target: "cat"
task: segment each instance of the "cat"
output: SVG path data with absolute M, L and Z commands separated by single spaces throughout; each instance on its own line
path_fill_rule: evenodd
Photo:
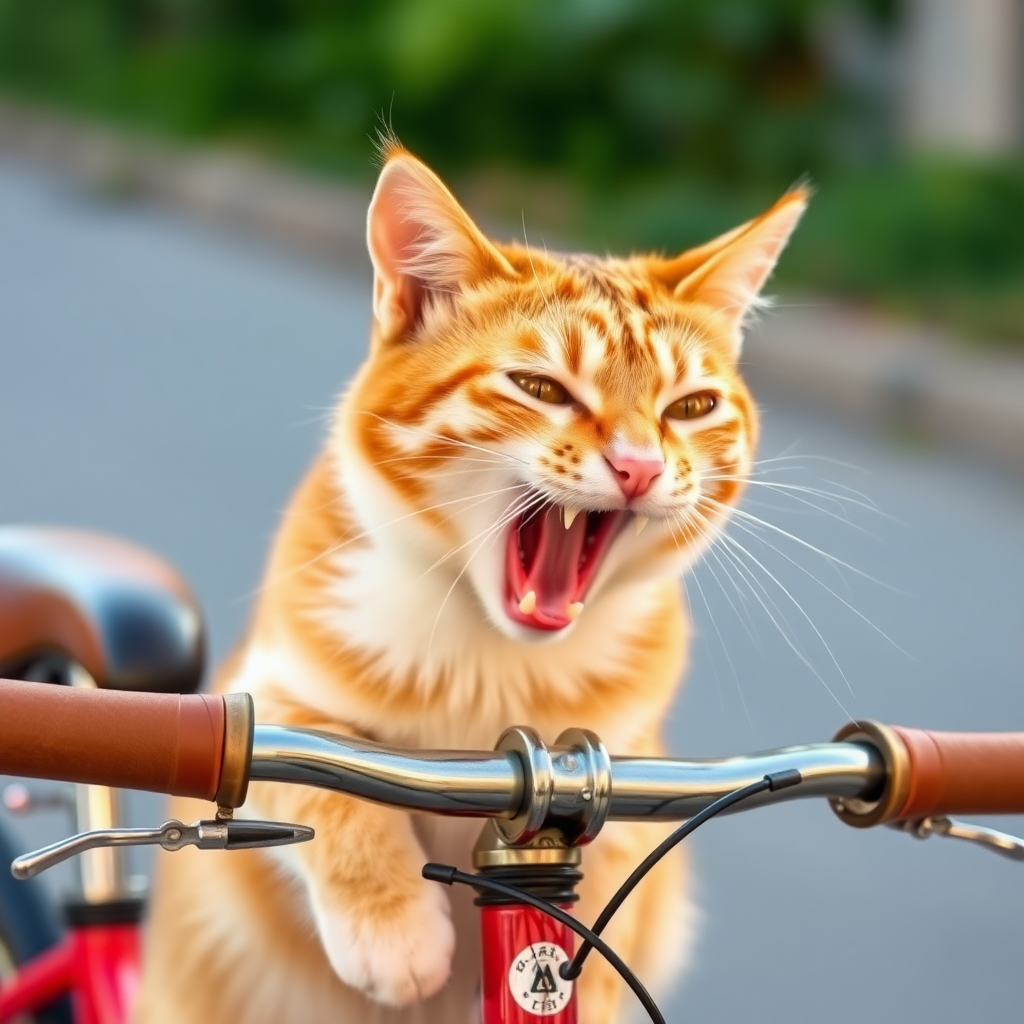
M 550 743 L 567 726 L 589 727 L 617 754 L 661 756 L 660 726 L 685 666 L 688 628 L 678 577 L 720 528 L 741 492 L 757 440 L 757 411 L 737 369 L 744 323 L 807 203 L 806 189 L 794 188 L 759 218 L 677 258 L 565 256 L 488 240 L 427 165 L 390 139 L 368 214 L 368 248 L 374 272 L 370 355 L 339 403 L 327 443 L 294 496 L 277 533 L 250 631 L 218 676 L 217 689 L 250 691 L 260 721 L 317 728 L 410 747 L 490 749 L 507 725 L 530 724 Z M 419 817 L 316 789 L 255 783 L 240 816 L 305 823 L 317 829 L 314 842 L 272 851 L 180 853 L 159 862 L 137 1017 L 139 1024 L 178 1022 L 471 1021 L 478 978 L 476 921 L 470 895 L 422 880 L 419 868 L 431 858 L 468 868 L 480 821 Z M 686 964 L 695 926 L 688 867 L 682 853 L 661 863 L 617 914 L 605 937 L 646 983 L 657 990 Z M 667 831 L 656 824 L 610 823 L 585 853 L 578 915 L 590 922 L 620 882 Z M 579 981 L 581 1021 L 604 1024 L 621 1019 L 623 990 L 617 976 L 595 955 Z M 181 802 L 174 813 L 188 821 L 210 809 Z

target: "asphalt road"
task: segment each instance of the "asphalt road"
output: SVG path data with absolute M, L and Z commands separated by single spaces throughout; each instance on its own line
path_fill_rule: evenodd
M 160 552 L 181 568 L 201 596 L 216 660 L 239 633 L 280 510 L 324 432 L 324 416 L 365 349 L 369 306 L 368 271 L 306 262 L 250 238 L 208 229 L 156 210 L 108 201 L 14 164 L 0 162 L 0 521 L 78 524 L 123 534 Z M 776 404 L 765 394 L 764 459 L 760 480 L 844 494 L 839 502 L 794 489 L 753 488 L 745 510 L 772 523 L 775 531 L 741 518 L 728 543 L 687 582 L 696 626 L 693 665 L 667 729 L 675 752 L 712 756 L 829 738 L 848 715 L 940 728 L 1024 728 L 1024 483 L 890 437 Z M 694 837 L 704 934 L 688 982 L 666 1003 L 670 1020 L 709 1022 L 939 1022 L 1018 1017 L 1024 1004 L 1024 867 L 961 843 L 846 830 L 823 805 L 807 802 L 716 820 Z M 57 834 L 59 819 L 14 824 L 24 844 Z M 133 800 L 133 817 L 154 821 L 160 808 L 148 798 Z

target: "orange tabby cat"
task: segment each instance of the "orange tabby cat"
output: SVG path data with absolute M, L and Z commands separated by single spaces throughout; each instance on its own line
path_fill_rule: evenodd
M 489 748 L 510 724 L 531 724 L 550 742 L 569 725 L 591 728 L 617 754 L 660 755 L 659 729 L 684 665 L 687 631 L 678 578 L 723 521 L 750 466 L 757 430 L 755 407 L 736 370 L 743 322 L 805 206 L 806 193 L 793 190 L 760 218 L 678 258 L 559 256 L 488 241 L 430 169 L 392 142 L 368 214 L 368 240 L 374 275 L 371 355 L 340 403 L 328 443 L 294 497 L 277 536 L 250 633 L 220 676 L 219 688 L 250 691 L 261 721 L 308 726 L 411 747 Z M 161 860 L 138 1020 L 141 1024 L 366 1021 L 470 1022 L 477 979 L 476 923 L 470 896 L 422 880 L 419 867 L 429 858 L 468 867 L 480 822 L 413 816 L 325 791 L 265 784 L 253 787 L 244 815 L 311 824 L 315 841 L 271 852 L 178 854 Z M 686 962 L 693 920 L 684 860 L 666 860 L 617 914 L 606 938 L 649 985 L 657 986 Z M 653 825 L 614 822 L 586 851 L 579 915 L 588 921 L 663 832 Z M 594 1024 L 620 1019 L 621 984 L 598 957 L 592 957 L 580 982 L 581 1020 Z M 180 806 L 175 811 L 187 820 L 204 809 Z

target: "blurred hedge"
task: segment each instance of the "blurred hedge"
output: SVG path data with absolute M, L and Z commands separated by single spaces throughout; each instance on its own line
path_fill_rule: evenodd
M 680 169 L 742 181 L 817 173 L 836 158 L 837 136 L 858 104 L 858 96 L 826 74 L 819 43 L 830 5 L 810 0 L 346 0 L 0 0 L 0 82 L 78 106 L 181 134 L 239 134 L 292 147 L 312 159 L 367 173 L 367 136 L 392 109 L 403 140 L 448 172 L 484 160 L 559 167 L 580 180 L 606 182 L 633 171 Z M 864 18 L 881 23 L 892 17 L 886 0 L 855 0 Z
M 174 136 L 227 138 L 324 172 L 367 177 L 373 173 L 372 137 L 382 122 L 391 122 L 404 142 L 450 177 L 485 181 L 512 172 L 517 183 L 554 181 L 555 226 L 620 248 L 651 244 L 671 248 L 700 239 L 760 209 L 800 175 L 810 174 L 821 189 L 786 267 L 790 282 L 883 299 L 913 311 L 933 312 L 973 328 L 1024 338 L 1024 303 L 1012 294 L 1024 268 L 1019 213 L 1024 207 L 1024 182 L 1018 169 L 904 165 L 894 162 L 888 96 L 835 49 L 843 25 L 882 39 L 896 24 L 895 0 L 355 0 L 0 0 L 0 88 Z
M 933 158 L 928 160 L 885 161 L 831 173 L 819 183 L 809 208 L 780 265 L 773 287 L 789 290 L 812 290 L 883 305 L 894 313 L 943 324 L 976 342 L 1023 345 L 1024 333 L 1024 164 L 1015 161 L 982 165 L 961 160 Z M 764 210 L 778 195 L 781 189 L 722 190 L 711 183 L 681 188 L 675 183 L 617 192 L 612 203 L 598 195 L 576 212 L 574 233 L 592 246 L 613 250 L 650 247 L 668 252 L 715 235 Z

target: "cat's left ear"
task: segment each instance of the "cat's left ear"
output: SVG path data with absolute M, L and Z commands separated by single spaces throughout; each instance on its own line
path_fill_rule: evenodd
M 497 275 L 513 277 L 515 272 L 498 250 L 492 245 L 432 170 L 397 144 L 387 144 L 386 161 L 375 190 L 368 213 L 368 246 L 374 270 L 374 316 L 382 339 L 400 339 L 417 327 L 431 291 L 453 292 Z
M 712 308 L 724 324 L 735 355 L 740 351 L 744 319 L 759 303 L 761 291 L 806 207 L 809 197 L 809 189 L 799 188 L 788 192 L 766 213 L 717 239 L 662 265 L 659 276 L 671 286 L 676 297 Z

